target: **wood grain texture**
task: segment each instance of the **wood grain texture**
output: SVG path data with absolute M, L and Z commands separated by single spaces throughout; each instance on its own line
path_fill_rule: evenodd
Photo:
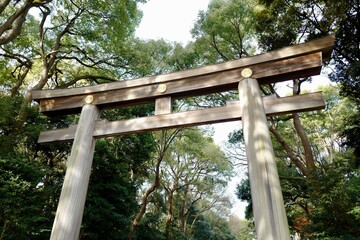
M 248 165 L 248 169 L 251 191 L 251 195 L 253 208 L 257 239 L 266 240 L 286 240 L 290 239 L 290 234 L 281 189 L 279 178 L 267 121 L 265 111 L 266 108 L 261 97 L 258 83 L 256 79 L 248 78 L 239 82 L 239 91 L 240 107 L 242 114 L 242 124 Z
M 171 97 L 161 97 L 163 98 L 159 98 L 155 99 L 155 115 L 168 114 L 172 112 L 172 102 Z
M 312 53 L 321 52 L 324 58 L 328 58 L 330 55 L 332 47 L 334 44 L 335 35 L 331 35 L 326 37 L 300 44 L 287 47 L 281 49 L 268 52 L 254 56 L 203 67 L 187 70 L 166 74 L 130 80 L 121 81 L 113 83 L 102 84 L 94 86 L 76 88 L 51 90 L 40 90 L 31 92 L 34 100 L 67 96 L 81 95 L 114 90 L 118 89 L 135 87 L 143 85 L 168 82 L 188 78 L 236 69 L 249 67 L 260 63 L 271 62 L 279 60 L 287 59 L 303 55 L 307 55 Z
M 55 218 L 50 239 L 53 240 L 78 240 L 80 229 L 86 197 L 92 162 L 96 139 L 93 138 L 93 132 L 96 121 L 99 115 L 99 109 L 93 105 L 84 105 L 81 114 L 79 122 L 76 128 L 75 137 L 70 155 L 68 161 L 67 169 Z
M 236 89 L 239 81 L 242 79 L 241 74 L 242 68 L 236 68 L 234 69 L 218 71 L 211 73 L 172 80 L 171 83 L 167 83 L 167 89 L 165 93 L 158 92 L 159 83 L 142 84 L 138 86 L 127 87 L 111 90 L 96 92 L 92 93 L 94 104 L 101 108 L 118 107 L 128 106 L 152 102 L 154 102 L 156 98 L 170 96 L 173 98 L 182 98 L 190 96 L 202 95 L 217 92 Z M 253 72 L 253 77 L 259 79 L 259 84 L 266 84 L 272 82 L 277 82 L 290 79 L 315 75 L 320 73 L 322 62 L 321 52 L 302 56 L 280 60 L 255 64 L 250 66 Z M 68 90 L 62 90 L 65 96 L 61 97 L 40 99 L 40 111 L 48 114 L 71 113 L 78 112 L 81 108 L 85 98 L 88 94 L 83 94 L 72 95 L 68 93 Z
M 242 116 L 239 105 L 239 102 L 234 102 L 226 106 L 207 109 L 198 110 L 160 115 L 126 120 L 110 122 L 104 121 L 96 121 L 93 135 L 97 138 L 106 137 L 143 132 L 152 131 L 171 128 L 191 126 L 216 123 L 221 122 L 240 120 Z M 321 92 L 313 93 L 295 96 L 279 98 L 269 97 L 263 98 L 265 109 L 267 115 L 275 115 L 286 114 L 292 112 L 298 112 L 316 110 L 324 108 L 325 104 Z M 76 126 L 72 125 L 68 128 L 41 132 L 38 141 L 40 144 L 56 142 L 69 141 L 73 140 Z

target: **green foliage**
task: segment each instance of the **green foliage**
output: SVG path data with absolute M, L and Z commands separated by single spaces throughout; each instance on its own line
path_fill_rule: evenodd
M 39 185 L 42 181 L 43 174 L 46 169 L 37 162 L 19 157 L 12 157 L 8 158 L 0 157 L 0 195 L 2 196 L 0 199 L 0 221 L 2 234 L 1 239 L 28 239 L 29 237 L 33 239 L 45 239 L 49 232 L 49 215 L 40 203 L 45 200 L 42 187 Z
M 278 159 L 277 163 L 289 224 L 292 231 L 297 232 L 307 239 L 355 239 L 359 237 L 360 230 L 357 209 L 359 205 L 360 188 L 359 181 L 359 171 L 355 163 L 355 157 L 352 150 L 344 146 L 344 138 L 338 137 L 343 129 L 347 119 L 355 113 L 354 103 L 347 98 L 339 97 L 337 88 L 331 87 L 322 87 L 327 106 L 325 110 L 316 114 L 312 113 L 301 113 L 301 120 L 311 142 L 314 155 L 318 166 L 310 172 L 308 176 L 304 176 L 300 170 L 291 162 L 281 146 L 277 141 L 273 141 L 275 154 Z M 279 118 L 277 129 L 288 144 L 297 153 L 301 153 L 300 143 L 291 122 Z M 244 179 L 237 187 L 237 195 L 239 199 L 251 202 L 249 179 Z M 248 214 L 250 203 L 246 213 L 247 218 L 252 216 Z
M 172 71 L 179 71 L 197 67 L 201 64 L 201 60 L 199 55 L 196 51 L 195 44 L 191 42 L 192 43 L 190 43 L 184 47 L 180 44 L 175 44 L 170 56 L 169 57 L 168 64 L 173 67 Z
M 283 162 L 278 162 L 279 172 L 285 201 L 287 201 L 289 222 L 296 231 L 300 232 L 306 236 L 338 237 L 342 237 L 346 239 L 352 237 L 357 237 L 359 233 L 359 222 L 349 212 L 359 204 L 359 188 L 352 183 L 358 181 L 358 172 L 355 162 L 355 157 L 350 149 L 343 147 L 344 139 L 337 136 L 342 132 L 346 123 L 346 119 L 355 113 L 354 103 L 348 99 L 339 97 L 337 89 L 330 87 L 322 88 L 327 106 L 326 110 L 316 114 L 302 114 L 302 123 L 308 134 L 309 138 L 312 143 L 313 152 L 317 162 L 317 168 L 306 178 L 281 154 L 277 154 L 280 158 L 284 158 Z M 292 142 L 296 144 L 293 131 L 289 125 L 283 124 L 282 135 L 285 139 L 293 139 Z M 346 230 L 341 226 L 348 226 Z
M 244 143 L 244 137 L 243 132 L 242 130 L 238 130 L 240 131 L 231 132 L 228 137 L 228 139 L 229 143 L 233 144 L 237 144 Z
M 23 99 L 22 97 L 11 97 L 3 95 L 0 95 L 0 106 L 3 112 L 0 117 L 0 140 L 2 144 L 0 146 L 0 151 L 5 154 L 9 155 L 14 154 L 14 151 L 19 150 L 26 151 L 26 147 L 29 145 L 31 146 L 35 144 L 38 136 L 37 135 L 40 131 L 42 121 L 35 109 L 29 108 L 26 109 L 29 115 L 29 119 L 27 121 L 24 125 L 21 132 L 19 132 L 19 127 L 14 120 L 17 116 Z
M 171 52 L 174 48 L 172 44 L 167 42 L 163 40 L 150 40 L 146 41 L 137 39 L 130 39 L 126 44 L 127 48 L 126 51 L 122 51 L 122 53 L 126 59 L 129 59 L 129 69 L 131 72 L 131 77 L 141 77 L 169 72 L 171 71 L 171 65 L 167 65 L 167 59 L 171 56 Z
M 331 65 L 334 70 L 329 75 L 330 79 L 335 82 L 339 83 L 342 95 L 350 98 L 355 101 L 356 106 L 355 108 L 356 112 L 346 118 L 346 121 L 343 126 L 341 135 L 346 138 L 346 145 L 354 150 L 356 156 L 359 156 L 360 148 L 358 139 L 359 131 L 359 98 L 360 94 L 359 89 L 359 63 L 360 59 L 359 42 L 359 0 L 340 1 L 334 0 L 327 1 L 317 0 L 304 1 L 300 0 L 261 0 L 260 2 L 264 7 L 256 13 L 257 31 L 259 35 L 259 45 L 266 50 L 280 48 L 290 44 L 308 40 L 331 34 L 335 34 L 335 45 L 333 49 Z
M 43 239 L 48 237 L 51 226 L 55 204 L 52 197 L 58 193 L 61 186 L 62 174 L 57 175 L 58 171 L 51 173 L 52 165 L 47 165 L 46 161 L 52 162 L 52 159 L 46 157 L 42 154 L 43 148 L 36 145 L 36 143 L 40 130 L 46 125 L 46 121 L 38 112 L 36 108 L 26 108 L 29 116 L 23 126 L 17 126 L 14 119 L 19 111 L 23 97 L 12 97 L 0 95 L 0 103 L 3 113 L 0 117 L 0 193 L 0 230 L 2 239 Z M 59 154 L 51 151 L 49 147 L 48 156 Z M 54 185 L 48 189 L 48 184 L 52 181 Z
M 283 0 L 277 0 L 273 1 L 263 1 L 267 3 L 261 8 L 256 13 L 256 31 L 260 33 L 259 42 L 261 47 L 265 49 L 271 50 L 276 49 L 290 45 L 295 43 L 297 38 L 298 31 L 301 26 L 300 20 L 298 16 L 293 13 L 297 10 L 296 5 L 289 5 Z
M 309 218 L 312 223 L 308 225 L 306 230 L 314 235 L 319 234 L 323 236 L 334 237 L 341 237 L 345 238 L 350 237 L 360 237 L 360 221 L 355 218 L 355 216 L 349 213 L 353 208 L 359 205 L 360 187 L 359 183 L 360 179 L 359 175 L 359 171 L 352 171 L 346 163 L 336 161 L 334 164 L 329 165 L 324 168 L 324 172 L 318 173 L 315 179 L 311 179 L 308 183 L 309 187 L 309 195 L 312 200 L 313 209 L 309 214 Z
M 212 235 L 210 224 L 206 221 L 206 218 L 202 215 L 199 216 L 194 213 L 190 212 L 189 223 L 191 223 L 193 222 L 195 217 L 197 218 L 194 225 L 192 230 L 193 232 L 193 237 L 196 239 L 202 240 L 209 239 L 213 236 Z
M 85 208 L 82 233 L 81 239 L 97 239 L 101 238 L 110 239 L 125 239 L 128 232 L 133 215 L 137 209 L 136 194 L 136 189 L 134 184 L 131 180 L 131 167 L 136 164 L 140 165 L 147 160 L 152 149 L 150 144 L 146 143 L 146 137 L 137 136 L 118 138 L 110 140 L 98 140 L 96 148 L 88 192 L 88 197 Z M 142 154 L 138 154 L 134 149 L 142 149 Z M 131 143 L 130 147 L 127 143 Z
M 43 4 L 39 4 L 37 10 L 28 14 L 26 22 L 22 28 L 21 34 L 13 41 L 3 46 L 0 51 L 0 59 L 5 63 L 0 65 L 0 75 L 7 76 L 0 81 L 5 83 L 8 91 L 15 93 L 28 90 L 23 86 L 31 81 L 31 86 L 40 89 L 44 87 L 50 88 L 59 87 L 65 88 L 74 85 L 79 86 L 118 80 L 124 77 L 129 77 L 133 57 L 130 53 L 132 48 L 127 49 L 126 45 L 130 46 L 134 33 L 135 27 L 139 24 L 142 14 L 137 8 L 137 3 L 143 0 L 125 0 L 105 1 L 92 0 L 86 1 L 67 1 L 47 1 Z
M 349 213 L 354 215 L 357 220 L 359 220 L 360 218 L 360 206 L 355 206 L 352 210 L 347 213 Z
M 162 230 L 161 221 L 161 213 L 153 211 L 148 213 L 147 213 L 140 225 L 137 229 L 136 234 L 136 239 L 139 240 L 161 240 L 165 239 L 164 234 L 161 230 Z
M 338 16 L 336 28 L 336 38 L 334 60 L 335 58 L 335 70 L 330 76 L 333 81 L 341 83 L 342 94 L 351 98 L 357 101 L 359 106 L 360 87 L 359 83 L 360 69 L 360 53 L 358 44 L 360 40 L 359 35 L 359 30 L 360 22 L 359 18 L 360 12 L 358 0 L 350 0 L 348 1 L 335 1 L 332 4 L 336 5 L 336 9 L 331 10 L 331 6 L 329 6 L 328 11 L 336 16 Z
M 146 239 L 153 239 L 156 235 L 160 240 L 164 237 L 170 239 L 176 239 L 193 238 L 198 239 L 203 238 L 206 233 L 202 232 L 203 224 L 209 227 L 212 236 L 226 236 L 229 232 L 226 233 L 227 221 L 221 223 L 215 220 L 221 216 L 225 216 L 228 207 L 226 197 L 222 196 L 222 190 L 226 184 L 227 179 L 231 176 L 232 169 L 226 160 L 224 153 L 215 145 L 210 137 L 204 135 L 199 129 L 193 128 L 189 129 L 185 129 L 179 132 L 175 131 L 162 132 L 161 136 L 167 136 L 177 132 L 177 137 L 173 139 L 165 153 L 159 153 L 165 156 L 161 166 L 161 184 L 151 196 L 148 201 L 147 213 L 136 230 L 136 234 L 137 238 Z M 196 216 L 190 217 L 190 213 L 195 206 L 198 214 L 204 217 L 198 218 Z M 157 138 L 159 143 L 165 140 L 161 138 Z M 212 211 L 217 212 L 212 215 L 208 212 Z M 152 180 L 152 174 L 148 177 Z M 149 220 L 156 218 L 153 222 Z M 157 149 L 161 149 L 160 145 Z
M 252 240 L 254 237 L 255 236 L 254 231 L 254 225 L 252 222 L 247 220 L 241 219 L 235 215 L 231 215 L 229 221 L 229 225 L 231 232 L 235 237 L 236 239 L 241 240 Z
M 344 143 L 343 144 L 351 149 L 354 149 L 355 160 L 354 163 L 354 167 L 360 167 L 360 140 L 358 136 L 360 136 L 360 114 L 356 113 L 354 113 L 349 116 L 347 116 L 344 120 L 344 124 L 345 128 L 342 132 L 342 136 L 346 139 Z
M 235 240 L 235 238 L 230 231 L 228 222 L 218 216 L 213 212 L 210 212 L 206 214 L 202 214 L 196 207 L 191 208 L 188 220 L 188 224 L 192 224 L 192 235 L 191 239 L 204 240 L 211 239 L 218 240 L 222 239 L 227 240 Z
M 215 191 L 217 187 L 221 188 L 225 186 L 227 181 L 232 174 L 232 167 L 219 147 L 215 145 L 213 141 L 210 137 L 206 136 L 198 129 L 194 128 L 195 129 L 186 129 L 176 140 L 170 149 L 172 158 L 166 159 L 166 164 L 170 167 L 176 167 L 179 175 L 183 180 L 188 181 L 189 184 L 194 186 L 200 192 L 207 188 L 207 194 L 211 195 Z
M 360 222 L 358 216 L 359 197 L 360 195 L 359 174 L 358 170 L 354 172 L 346 163 L 336 161 L 334 164 L 327 164 L 311 179 L 306 179 L 299 176 L 294 177 L 284 172 L 287 167 L 279 169 L 281 184 L 290 227 L 294 231 L 299 232 L 310 239 L 322 239 L 326 237 L 330 239 L 355 239 L 359 237 L 360 229 Z M 244 179 L 237 187 L 237 195 L 239 199 L 251 202 L 250 188 L 248 179 Z M 248 215 L 250 203 L 246 210 Z M 245 217 L 251 219 L 251 215 Z M 290 172 L 291 168 L 286 170 Z
M 250 1 L 228 0 L 230 1 L 219 0 L 215 0 L 210 3 L 206 12 L 200 12 L 198 19 L 192 31 L 192 35 L 196 38 L 195 46 L 198 53 L 200 53 L 205 64 L 214 63 L 221 61 L 225 61 L 232 60 L 248 56 L 253 54 L 254 50 L 253 39 L 254 23 L 253 19 L 254 2 Z
M 241 181 L 236 187 L 236 195 L 239 200 L 248 202 L 248 204 L 245 209 L 245 219 L 249 220 L 253 219 L 253 208 L 252 204 L 251 195 L 250 182 L 248 177 L 246 178 L 241 180 Z

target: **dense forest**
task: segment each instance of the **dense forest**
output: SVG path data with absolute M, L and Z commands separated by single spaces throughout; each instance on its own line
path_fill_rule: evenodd
M 186 45 L 162 40 L 145 40 L 135 37 L 135 30 L 141 20 L 142 14 L 137 5 L 147 0 L 0 0 L 0 146 L 0 239 L 49 239 L 71 147 L 69 143 L 42 145 L 36 144 L 39 133 L 44 130 L 62 128 L 78 122 L 79 115 L 47 117 L 39 113 L 38 103 L 32 101 L 31 90 L 62 89 L 106 83 L 183 70 L 246 57 L 328 35 L 335 34 L 335 44 L 331 59 L 323 68 L 323 75 L 329 77 L 333 84 L 321 87 L 326 103 L 326 110 L 269 117 L 268 122 L 274 148 L 291 234 L 298 239 L 360 239 L 360 27 L 360 0 L 211 0 L 207 11 L 201 11 L 191 31 L 194 40 Z M 224 189 L 239 167 L 246 169 L 246 158 L 243 151 L 243 136 L 241 131 L 231 132 L 226 148 L 221 148 L 214 143 L 211 130 L 202 128 L 179 129 L 128 135 L 97 140 L 92 170 L 80 235 L 80 239 L 250 239 L 255 238 L 249 181 L 246 177 L 238 184 L 236 194 L 239 200 L 248 202 L 245 220 L 230 215 L 231 203 Z M 236 91 L 177 100 L 174 105 L 175 111 L 220 106 L 229 100 L 238 98 Z M 139 106 L 102 111 L 101 118 L 109 121 L 154 115 L 154 105 Z M 291 80 L 289 95 L 295 95 L 306 92 L 301 85 L 312 78 Z M 263 95 L 276 94 L 278 86 L 274 84 L 260 87 Z

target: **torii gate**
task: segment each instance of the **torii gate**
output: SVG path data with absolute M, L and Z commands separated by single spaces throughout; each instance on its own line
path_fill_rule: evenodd
M 334 36 L 328 36 L 320 39 L 251 57 L 204 67 L 161 75 L 86 87 L 56 90 L 41 90 L 32 92 L 32 98 L 40 103 L 40 111 L 48 115 L 57 114 L 81 113 L 79 123 L 67 128 L 41 132 L 38 140 L 39 144 L 73 140 L 73 144 L 51 235 L 51 240 L 77 240 L 79 235 L 88 186 L 96 138 L 107 137 L 140 132 L 230 121 L 242 119 L 242 124 L 247 155 L 256 231 L 259 240 L 290 240 L 288 224 L 267 122 L 266 115 L 275 115 L 320 109 L 325 107 L 321 92 L 282 98 L 260 96 L 259 84 L 268 84 L 303 77 L 309 77 L 320 73 L 323 58 L 329 58 L 334 44 Z M 172 113 L 172 100 L 192 96 L 202 95 L 235 89 L 238 85 L 240 101 L 225 106 L 206 109 Z M 127 120 L 109 122 L 105 120 L 98 120 L 99 112 L 103 109 L 136 105 L 155 102 L 155 115 Z

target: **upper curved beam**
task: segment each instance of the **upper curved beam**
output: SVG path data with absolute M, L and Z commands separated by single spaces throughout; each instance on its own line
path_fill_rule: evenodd
M 40 111 L 48 114 L 55 113 L 72 113 L 79 112 L 84 102 L 84 98 L 88 95 L 92 95 L 93 99 L 93 103 L 102 108 L 127 106 L 141 104 L 154 101 L 157 98 L 167 96 L 174 98 L 180 98 L 190 96 L 199 95 L 236 89 L 238 82 L 242 79 L 241 72 L 244 68 L 251 68 L 253 72 L 252 77 L 258 79 L 259 84 L 265 84 L 288 80 L 301 77 L 307 77 L 320 74 L 323 58 L 329 58 L 334 42 L 334 36 L 332 35 L 323 38 L 269 52 L 251 57 L 243 58 L 238 60 L 192 69 L 166 74 L 136 79 L 85 87 L 53 90 L 40 90 L 32 92 L 32 99 L 40 102 Z M 166 85 L 165 91 L 159 91 L 159 85 Z

